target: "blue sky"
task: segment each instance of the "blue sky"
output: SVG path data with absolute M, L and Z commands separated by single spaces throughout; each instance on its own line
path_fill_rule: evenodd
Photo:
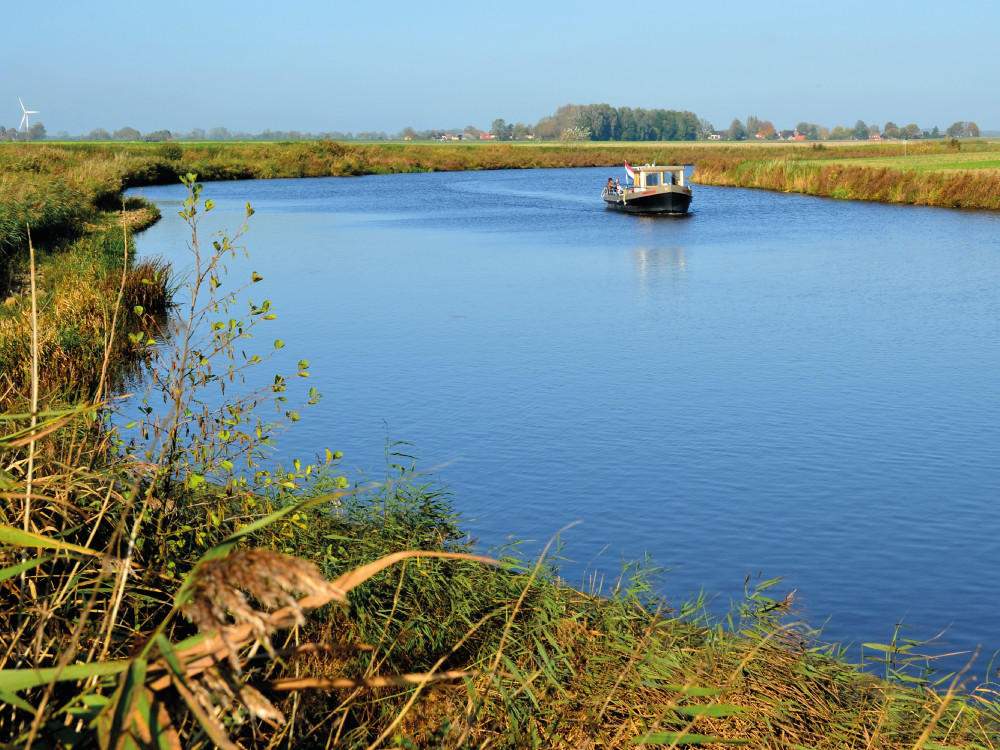
M 721 129 L 752 114 L 787 129 L 804 120 L 826 126 L 898 122 L 943 129 L 956 120 L 973 120 L 983 129 L 1000 129 L 995 35 L 1000 25 L 1000 2 L 952 4 L 925 1 L 751 2 L 660 0 L 552 3 L 522 1 L 438 3 L 299 0 L 295 2 L 88 2 L 8 3 L 3 10 L 5 67 L 0 75 L 0 125 L 16 127 L 20 119 L 19 95 L 50 133 L 86 134 L 95 128 L 186 131 L 217 126 L 254 133 L 264 130 L 347 131 L 488 127 L 495 118 L 532 124 L 567 103 L 690 110 Z

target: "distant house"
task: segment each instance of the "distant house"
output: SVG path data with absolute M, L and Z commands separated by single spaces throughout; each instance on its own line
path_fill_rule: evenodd
M 479 137 L 482 140 L 487 140 L 496 139 L 496 135 L 492 133 L 481 133 Z
M 879 141 L 883 140 L 882 135 L 878 133 L 875 133 L 868 136 L 868 140 L 873 141 Z
M 728 134 L 728 131 L 713 130 L 709 136 L 708 135 L 708 140 L 722 140 L 726 138 Z

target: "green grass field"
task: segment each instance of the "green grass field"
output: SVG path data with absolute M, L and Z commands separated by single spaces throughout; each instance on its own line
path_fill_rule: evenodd
M 890 156 L 856 159 L 829 159 L 815 160 L 815 164 L 839 164 L 863 162 L 864 166 L 879 169 L 884 168 L 912 172 L 1000 171 L 1000 152 L 999 152 L 923 154 Z

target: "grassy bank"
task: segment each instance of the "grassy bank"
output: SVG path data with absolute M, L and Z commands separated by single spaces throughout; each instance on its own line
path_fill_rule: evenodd
M 66 331 L 33 345 L 30 313 L 5 317 L 22 325 L 8 336 L 42 361 L 38 374 L 9 389 L 23 398 L 37 385 L 43 406 L 7 411 L 0 419 L 0 592 L 0 743 L 41 747 L 257 747 L 433 748 L 614 747 L 744 744 L 763 748 L 876 748 L 997 747 L 1000 743 L 1000 706 L 993 686 L 919 671 L 918 645 L 902 640 L 868 646 L 879 676 L 852 666 L 796 618 L 795 603 L 774 581 L 752 585 L 727 618 L 709 615 L 701 602 L 662 602 L 654 594 L 657 571 L 632 563 L 608 586 L 582 592 L 563 585 L 554 558 L 525 559 L 514 545 L 477 560 L 442 487 L 413 473 L 405 446 L 388 446 L 384 481 L 353 488 L 340 468 L 340 454 L 316 446 L 318 458 L 298 457 L 275 469 L 266 456 L 300 408 L 284 401 L 286 380 L 308 372 L 277 374 L 263 391 L 248 394 L 239 379 L 247 367 L 267 367 L 267 302 L 243 314 L 215 283 L 220 265 L 242 235 L 198 236 L 197 223 L 209 208 L 193 184 L 183 211 L 195 237 L 191 285 L 169 322 L 148 320 L 117 298 L 120 289 L 156 287 L 130 275 L 123 232 L 95 189 L 68 241 L 49 235 L 40 293 L 18 291 L 16 304 L 43 310 L 38 332 L 60 331 L 45 314 L 65 306 L 80 320 L 103 321 L 104 340 L 127 338 L 107 321 L 131 313 L 139 331 L 155 324 L 161 336 L 148 403 L 127 429 L 108 407 L 69 407 L 55 364 L 61 357 L 72 368 L 105 358 L 106 347 L 72 349 Z M 162 160 L 179 165 L 197 157 L 237 174 L 236 162 L 206 151 L 153 153 L 146 146 L 112 157 L 121 185 L 168 179 Z M 478 147 L 441 154 L 473 164 L 528 163 L 529 149 Z M 439 147 L 381 153 L 379 169 L 404 171 Z M 621 161 L 616 148 L 567 149 L 559 158 Z M 54 295 L 94 286 L 103 307 L 84 316 L 85 300 Z M 307 162 L 312 144 L 274 146 L 289 164 Z M 102 365 L 87 390 L 99 394 L 114 391 L 113 372 Z M 79 281 L 90 267 L 103 268 L 116 284 Z M 739 148 L 711 151 L 715 159 L 740 158 Z M 682 154 L 650 150 L 649 161 Z M 279 177 L 278 163 L 256 165 Z

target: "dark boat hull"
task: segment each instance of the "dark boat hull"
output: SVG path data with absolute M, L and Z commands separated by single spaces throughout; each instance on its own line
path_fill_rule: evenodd
M 669 186 L 665 188 L 651 190 L 641 193 L 633 193 L 627 192 L 623 194 L 605 193 L 603 197 L 607 208 L 630 213 L 651 214 L 687 214 L 692 198 L 691 189 L 686 186 Z

